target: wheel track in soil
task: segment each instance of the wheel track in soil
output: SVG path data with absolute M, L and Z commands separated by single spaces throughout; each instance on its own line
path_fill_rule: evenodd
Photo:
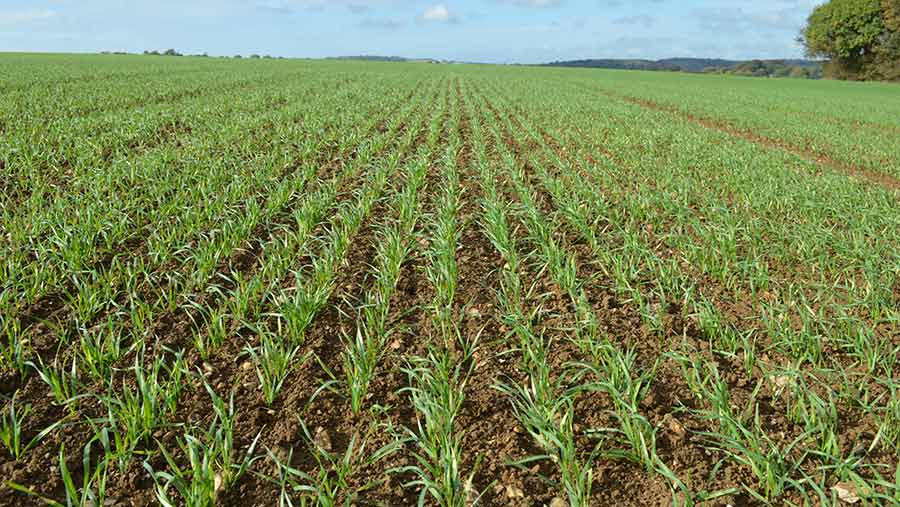
M 647 110 L 664 114 L 684 120 L 709 130 L 716 131 L 754 144 L 766 150 L 780 150 L 817 165 L 856 179 L 870 182 L 892 191 L 896 197 L 900 188 L 900 180 L 891 175 L 879 172 L 857 165 L 838 160 L 823 152 L 800 147 L 786 141 L 769 137 L 744 129 L 738 128 L 720 120 L 691 113 L 646 99 L 604 90 L 602 94 L 613 99 L 635 105 Z
M 835 116 L 827 113 L 814 112 L 769 104 L 765 108 L 769 113 L 782 116 L 799 116 L 812 121 L 823 122 L 840 127 L 856 130 L 874 130 L 882 133 L 889 132 L 896 132 L 900 133 L 900 125 L 876 122 Z M 581 82 L 575 82 L 556 79 L 553 84 L 560 86 L 567 86 L 596 91 L 596 87 L 589 83 Z M 748 103 L 746 102 L 742 105 L 747 105 L 758 106 L 755 102 Z M 674 107 L 669 104 L 662 102 L 662 104 L 668 107 Z

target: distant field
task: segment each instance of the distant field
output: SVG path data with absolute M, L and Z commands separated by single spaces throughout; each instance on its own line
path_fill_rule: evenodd
M 0 56 L 0 255 L 0 505 L 346 506 L 469 506 L 870 505 L 900 505 L 900 88 L 891 85 L 760 79 L 681 74 L 518 67 L 125 56 L 6 55 Z

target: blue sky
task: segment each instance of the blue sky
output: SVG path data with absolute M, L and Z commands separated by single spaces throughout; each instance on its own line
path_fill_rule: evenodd
M 349 0 L 0 0 L 0 51 L 62 51 L 80 52 L 177 48 L 183 52 L 207 52 L 212 55 L 259 54 L 306 57 L 371 54 L 507 63 L 534 63 L 565 59 L 617 57 L 640 58 L 689 57 L 764 58 L 802 57 L 802 50 L 793 42 L 817 0 Z

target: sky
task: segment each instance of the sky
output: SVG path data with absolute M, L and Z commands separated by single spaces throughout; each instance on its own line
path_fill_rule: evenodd
M 117 0 L 0 0 L 0 51 L 94 52 L 108 50 L 136 52 L 174 48 L 181 52 L 216 55 L 255 54 L 292 57 L 318 57 L 352 55 L 383 55 L 497 63 L 533 63 L 586 58 L 624 58 L 711 57 L 734 59 L 802 57 L 802 50 L 795 41 L 810 12 L 820 0 Z

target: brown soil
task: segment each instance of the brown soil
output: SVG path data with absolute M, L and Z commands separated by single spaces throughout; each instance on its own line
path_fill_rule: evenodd
M 758 370 L 750 377 L 737 359 L 728 362 L 711 353 L 706 337 L 701 335 L 692 316 L 685 315 L 677 301 L 663 301 L 668 312 L 664 330 L 653 332 L 646 327 L 637 308 L 619 298 L 612 289 L 615 283 L 598 275 L 601 271 L 592 266 L 592 254 L 587 246 L 580 243 L 575 232 L 560 224 L 558 229 L 569 250 L 575 253 L 578 260 L 580 278 L 589 281 L 585 289 L 602 325 L 604 335 L 614 339 L 624 349 L 635 349 L 644 368 L 656 364 L 657 370 L 651 391 L 640 408 L 655 427 L 660 428 L 658 449 L 665 462 L 681 477 L 702 478 L 725 456 L 709 450 L 697 433 L 710 430 L 709 423 L 684 410 L 703 408 L 703 402 L 684 396 L 690 392 L 679 364 L 664 355 L 667 351 L 678 350 L 680 341 L 689 340 L 693 349 L 699 351 L 707 361 L 715 361 L 720 371 L 727 374 L 727 384 L 738 406 L 750 399 L 761 374 Z M 775 396 L 771 384 L 757 399 L 766 432 L 780 445 L 786 446 L 803 433 L 803 428 L 784 417 L 789 411 L 786 398 Z M 848 421 L 838 432 L 842 447 L 847 453 L 871 441 L 877 427 L 873 419 L 850 407 L 840 407 L 841 421 Z M 690 489 L 711 491 L 731 487 L 736 483 L 752 483 L 753 479 L 747 468 L 726 462 L 714 481 L 689 483 Z M 585 412 L 579 411 L 578 421 L 585 421 L 586 427 L 605 427 L 613 424 L 605 411 L 611 408 L 607 400 L 597 399 L 583 405 L 590 408 Z M 527 167 L 530 162 L 523 154 L 539 155 L 532 139 L 521 145 L 512 131 L 504 129 L 503 135 L 508 148 L 517 155 L 519 163 Z M 549 195 L 545 195 L 533 172 L 529 171 L 531 185 L 537 192 L 539 205 L 547 216 L 553 216 L 554 210 Z M 671 495 L 665 482 L 658 482 L 655 501 L 643 496 L 636 505 L 667 504 Z M 707 279 L 697 287 L 705 293 L 718 294 L 716 304 L 731 299 L 729 292 Z M 539 132 L 560 159 L 566 159 L 571 152 L 559 144 L 547 132 Z M 874 462 L 895 463 L 888 447 L 881 447 L 868 456 Z M 626 480 L 621 475 L 622 463 L 602 463 L 601 469 L 610 468 L 616 476 L 617 485 Z M 753 505 L 752 497 L 743 494 L 729 498 L 732 505 Z M 764 355 L 759 360 L 774 365 L 787 363 L 787 359 Z M 487 100 L 485 105 L 501 126 L 499 109 Z M 513 115 L 514 132 L 527 132 L 527 128 Z M 571 350 L 562 353 L 562 361 L 573 360 L 579 352 Z M 653 491 L 651 486 L 633 484 L 628 490 Z M 544 154 L 545 167 L 554 167 Z M 638 472 L 630 478 L 647 479 Z
M 251 414 L 239 409 L 235 439 L 237 448 L 246 449 L 257 433 L 281 418 L 274 418 L 274 408 L 264 407 L 260 393 L 254 388 L 255 373 L 243 367 L 245 362 L 240 354 L 246 342 L 238 334 L 207 362 L 203 362 L 191 347 L 191 337 L 199 316 L 193 308 L 183 307 L 174 312 L 160 316 L 154 327 L 154 334 L 160 337 L 161 343 L 176 350 L 186 347 L 190 352 L 186 358 L 192 371 L 202 369 L 206 374 L 206 380 L 223 397 L 234 387 L 237 406 L 250 408 Z M 80 449 L 91 435 L 88 425 L 81 423 L 49 437 L 28 454 L 28 460 L 18 464 L 8 460 L 3 450 L 6 480 L 32 485 L 42 485 L 38 490 L 58 498 L 62 487 L 57 467 L 48 468 L 47 462 L 56 463 L 55 449 L 64 443 L 67 449 Z M 122 475 L 113 472 L 108 489 L 111 496 L 143 505 L 152 505 L 152 482 L 136 458 Z M 250 274 L 258 265 L 261 241 L 276 229 L 265 231 L 257 227 L 253 237 L 260 239 L 246 242 L 249 246 L 235 250 L 216 270 L 223 275 L 232 272 Z M 207 424 L 213 419 L 208 395 L 198 382 L 194 382 L 194 389 L 189 389 L 179 404 L 179 414 L 175 419 L 196 424 Z M 46 385 L 35 376 L 30 376 L 22 387 L 17 376 L 4 379 L 2 387 L 10 393 L 20 389 L 18 399 L 23 406 L 31 400 L 47 400 L 50 393 Z M 34 407 L 24 435 L 30 438 L 52 422 L 62 419 L 65 413 L 61 407 L 43 402 L 37 404 L 32 401 Z M 341 160 L 342 164 L 356 153 L 340 154 L 335 149 L 319 155 L 320 177 L 327 177 L 340 166 L 325 161 Z M 104 416 L 99 403 L 87 397 L 77 408 L 79 418 L 99 418 Z M 178 432 L 173 430 L 156 435 L 159 444 L 169 449 L 175 449 Z M 78 482 L 81 471 L 80 451 L 68 455 L 69 469 Z M 60 297 L 55 306 L 48 303 L 39 307 L 50 316 L 55 316 L 66 310 L 64 300 Z M 207 307 L 225 303 L 208 292 L 197 295 L 199 301 Z M 0 506 L 24 497 L 3 488 L 0 492 Z M 29 332 L 52 337 L 44 324 L 33 317 L 36 323 L 30 326 Z M 349 200 L 353 187 L 345 185 L 339 193 Z M 165 463 L 157 453 L 151 463 L 159 469 Z M 252 426 L 243 431 L 245 417 L 252 417 Z M 93 386 L 89 391 L 102 394 L 105 386 Z M 123 368 L 130 366 L 132 359 L 121 360 Z M 53 347 L 50 343 L 40 349 L 52 353 Z M 71 352 L 64 350 L 58 354 L 62 357 L 70 357 Z M 362 258 L 356 256 L 356 265 L 365 265 Z M 407 125 L 401 123 L 398 131 L 403 132 Z M 281 398 L 290 401 L 290 391 Z M 261 498 L 270 497 L 267 491 Z
M 636 370 L 655 372 L 646 396 L 639 401 L 639 412 L 656 430 L 658 456 L 695 492 L 741 487 L 756 482 L 749 468 L 710 448 L 702 433 L 716 428 L 697 413 L 709 403 L 692 395 L 681 364 L 666 353 L 689 346 L 699 358 L 715 364 L 730 390 L 734 407 L 744 407 L 755 395 L 763 430 L 782 446 L 802 435 L 803 428 L 788 418 L 788 400 L 766 384 L 755 394 L 762 373 L 745 371 L 740 359 L 718 356 L 679 301 L 651 301 L 665 310 L 662 329 L 651 329 L 637 303 L 622 296 L 589 247 L 569 225 L 533 164 L 541 163 L 551 176 L 575 184 L 591 184 L 581 161 L 593 155 L 572 146 L 572 137 L 546 130 L 523 111 L 496 103 L 497 91 L 485 92 L 490 85 L 456 79 L 441 84 L 445 109 L 462 110 L 459 133 L 463 143 L 455 162 L 460 174 L 461 190 L 458 287 L 453 312 L 465 336 L 479 338 L 456 429 L 464 435 L 461 474 L 471 475 L 484 507 L 560 505 L 559 470 L 550 459 L 515 467 L 510 463 L 543 453 L 512 415 L 509 399 L 494 387 L 501 382 L 520 384 L 528 378 L 496 297 L 504 261 L 481 229 L 481 185 L 472 137 L 476 125 L 484 135 L 488 160 L 498 171 L 497 185 L 506 201 L 521 204 L 499 148 L 510 151 L 515 165 L 526 169 L 525 182 L 563 247 L 575 260 L 578 278 L 601 335 L 622 350 L 634 350 Z M 371 282 L 379 225 L 394 218 L 389 199 L 407 184 L 398 172 L 428 141 L 428 120 L 420 124 L 385 189 L 349 245 L 327 305 L 316 315 L 298 355 L 307 359 L 293 369 L 273 405 L 265 405 L 252 364 L 242 350 L 259 338 L 243 323 L 232 323 L 225 344 L 204 362 L 190 344 L 201 317 L 190 308 L 163 314 L 153 326 L 160 340 L 154 354 L 171 354 L 158 345 L 185 350 L 186 365 L 225 398 L 232 392 L 237 409 L 235 448 L 243 453 L 259 434 L 257 453 L 270 452 L 303 473 L 316 474 L 317 462 L 302 424 L 319 445 L 341 455 L 354 440 L 368 454 L 393 441 L 402 428 L 416 428 L 417 414 L 410 405 L 404 368 L 412 355 L 423 355 L 434 324 L 428 307 L 436 295 L 426 274 L 429 227 L 424 217 L 436 209 L 450 124 L 445 112 L 420 197 L 420 217 L 413 234 L 414 244 L 390 303 L 389 326 L 393 331 L 360 414 L 353 414 L 341 388 L 319 389 L 333 375 L 340 380 L 344 337 L 356 332 L 357 309 Z M 85 419 L 105 417 L 104 408 L 92 396 L 80 400 L 73 416 L 50 401 L 48 388 L 34 375 L 24 380 L 0 379 L 0 389 L 35 407 L 26 425 L 26 439 L 60 418 L 72 422 L 37 445 L 18 464 L 0 448 L 0 476 L 61 500 L 64 486 L 56 462 L 60 445 L 67 449 L 67 465 L 78 484 L 83 472 L 80 451 L 92 434 Z M 534 310 L 534 330 L 551 341 L 548 360 L 556 375 L 591 357 L 569 338 L 583 314 L 539 262 L 525 223 L 513 223 L 523 262 L 521 277 L 530 287 L 524 304 Z M 671 506 L 672 486 L 661 477 L 628 460 L 602 455 L 593 461 L 592 505 Z M 383 460 L 356 468 L 346 480 L 352 490 L 374 482 L 349 503 L 360 506 L 416 506 L 420 490 L 406 485 L 414 477 L 393 470 L 416 462 L 416 450 L 406 446 Z M 250 276 L 262 270 L 263 244 L 293 225 L 289 211 L 299 203 L 292 198 L 270 224 L 256 226 L 244 242 L 222 260 L 208 285 L 233 286 L 219 277 L 232 272 Z M 271 460 L 261 458 L 237 483 L 219 495 L 217 506 L 264 507 L 277 504 L 279 488 L 268 480 L 278 472 Z M 574 405 L 577 455 L 585 460 L 598 442 L 591 429 L 614 427 L 613 401 L 604 393 L 583 393 Z M 109 476 L 110 506 L 154 506 L 153 486 L 140 457 Z M 646 108 L 681 115 L 687 120 L 764 146 L 782 149 L 856 176 L 872 179 L 863 169 L 846 167 L 833 160 L 638 99 L 618 97 Z M 40 301 L 18 316 L 49 355 L 59 338 L 38 323 L 49 318 L 68 320 L 62 295 Z M 174 419 L 184 424 L 207 426 L 213 418 L 209 397 L 197 379 L 190 379 L 182 392 Z M 841 407 L 840 446 L 849 453 L 872 440 L 876 427 L 852 410 Z M 156 446 L 175 450 L 181 427 L 160 429 L 142 450 L 153 468 L 166 466 Z M 334 150 L 317 156 L 317 176 L 325 179 L 338 173 L 358 152 Z M 689 271 L 703 291 L 722 303 L 734 321 L 752 311 L 737 306 L 722 287 Z M 399 123 L 395 138 L 411 131 L 414 119 L 436 115 L 437 94 Z M 332 210 L 353 199 L 363 180 L 359 177 L 343 182 Z M 0 505 L 41 505 L 39 499 L 0 489 Z M 718 498 L 712 505 L 753 506 L 759 504 L 743 491 Z M 193 296 L 201 305 L 216 309 L 228 303 L 223 296 L 204 289 Z M 896 456 L 880 445 L 866 461 L 896 464 Z M 296 252 L 295 267 L 308 267 L 319 246 Z M 375 137 L 389 133 L 386 120 L 375 121 L 366 136 Z M 116 370 L 115 385 L 135 385 L 131 373 Z M 144 241 L 138 236 L 124 250 L 142 256 Z M 390 144 L 363 171 L 372 171 L 396 145 Z M 180 136 L 188 126 L 175 124 L 158 134 Z M 566 161 L 582 178 L 567 175 L 553 160 Z M 299 283 L 292 274 L 277 280 L 286 289 Z M 77 344 L 63 344 L 62 357 L 71 357 Z M 324 219 L 311 236 L 322 236 L 330 221 Z M 102 395 L 106 386 L 90 385 L 85 391 Z M 777 501 L 803 501 L 789 492 Z M 489 123 L 500 125 L 496 145 Z M 601 150 L 599 156 L 618 162 L 615 154 Z M 657 243 L 658 255 L 672 255 Z M 113 264 L 115 255 L 98 261 Z M 653 230 L 644 237 L 653 243 Z
M 36 353 L 45 358 L 56 350 L 64 337 L 72 334 L 72 309 L 68 307 L 67 296 L 76 289 L 71 279 L 66 281 L 62 289 L 45 295 L 23 310 L 19 317 L 19 327 L 29 338 Z M 290 208 L 296 204 L 301 193 L 296 193 L 283 209 L 275 213 L 272 223 L 257 225 L 242 247 L 234 251 L 230 257 L 221 261 L 211 281 L 220 280 L 221 276 L 233 273 L 247 273 L 259 260 L 262 243 L 292 219 Z M 146 252 L 150 231 L 149 225 L 137 230 L 133 236 L 106 253 L 99 252 L 100 258 L 89 267 L 88 271 L 108 271 L 116 258 L 144 258 L 145 263 L 153 265 Z M 161 315 L 155 326 L 158 336 L 189 335 L 192 323 L 199 317 L 193 309 L 186 309 Z M 312 166 L 321 168 L 316 176 L 321 179 L 329 178 L 344 163 L 357 155 L 355 151 L 340 152 L 336 146 L 330 146 L 329 150 L 316 154 Z M 172 280 L 167 278 L 153 287 L 141 285 L 138 290 L 142 298 L 149 301 L 155 291 L 165 290 L 165 283 Z M 10 394 L 20 386 L 16 377 L 10 377 L 9 382 L 0 382 L 0 393 Z M 171 262 L 156 268 L 155 273 L 183 271 L 183 267 Z M 87 325 L 91 326 L 104 320 L 112 308 L 95 316 Z M 299 158 L 287 166 L 286 171 L 296 172 L 303 161 Z M 183 130 L 190 133 L 190 127 L 176 124 L 167 128 L 165 132 Z M 386 113 L 385 118 L 390 118 L 402 105 L 398 105 Z M 369 130 L 370 135 L 383 126 L 383 120 Z M 202 293 L 199 297 L 208 303 L 212 295 Z M 119 293 L 117 303 L 123 305 L 125 294 Z M 264 194 L 259 207 L 264 207 L 267 198 Z M 230 288 L 231 282 L 225 281 L 225 289 Z M 55 333 L 54 329 L 64 329 L 62 333 Z M 275 125 L 269 125 L 267 130 L 272 130 Z M 410 92 L 408 101 L 414 92 Z
M 601 92 L 610 97 L 628 102 L 650 110 L 674 115 L 709 129 L 714 130 L 769 148 L 779 149 L 828 168 L 856 178 L 863 179 L 880 185 L 890 190 L 900 190 L 900 180 L 892 176 L 878 172 L 856 165 L 837 160 L 824 153 L 796 146 L 782 140 L 766 137 L 751 131 L 737 128 L 722 121 L 685 112 L 673 107 L 661 104 L 642 98 L 619 94 L 609 91 Z

